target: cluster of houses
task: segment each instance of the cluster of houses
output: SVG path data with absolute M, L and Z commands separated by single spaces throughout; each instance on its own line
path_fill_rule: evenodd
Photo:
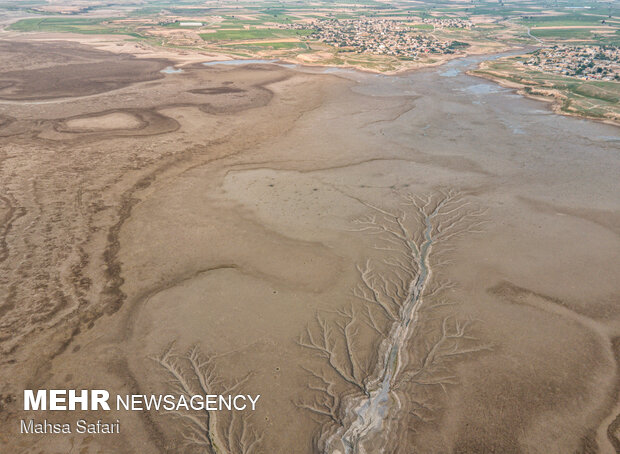
M 535 51 L 523 64 L 542 71 L 580 78 L 584 80 L 620 81 L 620 46 L 578 46 L 556 45 Z
M 456 29 L 471 29 L 473 26 L 473 22 L 459 18 L 422 18 L 422 23 L 427 24 L 433 25 L 437 29 L 449 28 Z
M 362 19 L 317 19 L 312 24 L 312 28 L 316 31 L 308 38 L 318 40 L 337 48 L 341 48 L 355 52 L 380 54 L 414 59 L 425 54 L 447 54 L 454 53 L 460 47 L 466 46 L 466 44 L 454 41 L 442 41 L 426 34 L 415 32 L 411 26 L 401 21 L 377 18 L 364 18 Z

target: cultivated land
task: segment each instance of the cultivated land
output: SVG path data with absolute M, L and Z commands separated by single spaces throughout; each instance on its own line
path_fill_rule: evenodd
M 486 54 L 517 47 L 532 50 L 542 46 L 605 46 L 615 48 L 620 44 L 620 21 L 616 2 L 573 1 L 567 0 L 552 5 L 533 0 L 507 2 L 491 0 L 471 2 L 448 1 L 431 3 L 414 1 L 394 2 L 366 1 L 358 4 L 322 2 L 312 3 L 236 2 L 234 6 L 211 1 L 198 5 L 191 2 L 152 2 L 145 6 L 131 3 L 115 5 L 66 1 L 52 5 L 35 1 L 25 4 L 0 4 L 7 11 L 7 30 L 42 35 L 103 36 L 153 52 L 202 53 L 208 59 L 278 59 L 289 63 L 349 67 L 370 71 L 388 73 L 442 64 L 450 59 L 470 54 Z M 596 95 L 601 90 L 583 90 L 577 95 L 571 90 L 575 83 L 551 83 L 546 74 L 524 76 L 518 65 L 503 65 L 500 72 L 496 64 L 492 74 L 504 81 L 520 79 L 538 95 L 556 102 L 558 112 L 615 120 L 614 106 L 604 105 L 616 95 L 600 97 Z M 607 92 L 616 92 L 612 86 Z
M 545 104 L 468 73 L 476 70 L 531 90 L 553 83 L 553 95 L 572 93 L 567 112 L 614 120 L 618 84 L 541 73 L 519 64 L 525 57 L 469 57 L 419 71 L 388 75 L 318 65 L 351 66 L 384 71 L 437 64 L 455 54 L 408 62 L 394 55 L 339 50 L 309 38 L 304 28 L 275 27 L 331 14 L 358 20 L 363 13 L 392 18 L 425 11 L 438 16 L 467 15 L 475 28 L 440 29 L 449 19 L 420 18 L 418 30 L 435 30 L 433 39 L 470 40 L 469 50 L 535 42 L 518 18 L 497 19 L 498 3 L 407 4 L 387 7 L 385 3 L 318 5 L 243 4 L 225 11 L 221 5 L 153 3 L 146 5 L 32 4 L 5 10 L 14 26 L 0 35 L 0 348 L 0 451 L 33 453 L 331 453 L 427 453 L 612 453 L 620 450 L 620 312 L 617 273 L 620 248 L 619 146 L 617 126 L 552 114 Z M 35 417 L 57 423 L 80 418 L 121 421 L 121 433 L 108 436 L 19 434 L 19 419 L 34 416 L 22 410 L 22 389 L 107 389 L 113 394 L 262 394 L 256 412 L 189 413 L 141 412 L 37 412 Z M 205 61 L 229 58 L 238 51 L 245 57 L 289 58 L 318 66 L 284 66 L 279 64 L 203 65 Z M 14 19 L 51 10 L 68 29 L 25 32 L 14 28 L 43 26 Z M 504 4 L 506 15 L 559 14 L 534 3 Z M 609 10 L 597 3 L 586 14 L 602 15 Z M 183 28 L 177 18 L 209 25 Z M 127 34 L 99 35 L 101 26 L 119 31 Z M 154 18 L 164 8 L 173 18 Z M 78 24 L 96 31 L 75 33 Z M 193 42 L 172 44 L 181 35 Z M 221 36 L 212 43 L 200 34 Z

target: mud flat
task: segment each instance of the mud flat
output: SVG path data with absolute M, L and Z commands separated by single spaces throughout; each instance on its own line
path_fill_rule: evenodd
M 0 57 L 9 64 L 3 66 L 0 76 L 0 99 L 13 100 L 40 100 L 61 97 L 72 97 L 93 94 L 116 89 L 141 81 L 157 79 L 165 76 L 159 72 L 166 66 L 166 61 L 154 59 L 148 60 L 138 60 L 133 56 L 125 54 L 118 55 L 97 51 L 77 44 L 48 42 L 44 47 L 38 43 L 0 41 Z
M 0 118 L 10 118 L 0 149 L 0 298 L 2 442 L 26 452 L 143 452 L 306 453 L 445 452 L 612 453 L 618 442 L 618 341 L 620 333 L 619 286 L 615 278 L 620 252 L 617 175 L 620 171 L 617 127 L 552 114 L 540 103 L 466 73 L 483 57 L 471 57 L 436 68 L 390 77 L 344 70 L 329 74 L 265 64 L 245 66 L 185 65 L 183 73 L 165 74 L 68 99 L 52 87 L 35 97 L 0 101 Z M 114 394 L 144 394 L 240 391 L 262 395 L 256 412 L 200 414 L 198 425 L 162 412 L 111 412 L 105 417 L 122 419 L 122 434 L 112 437 L 49 436 L 44 439 L 16 434 L 21 392 L 26 386 L 36 388 L 105 388 Z M 76 57 L 107 66 L 110 54 L 83 50 Z M 176 127 L 146 135 L 156 117 Z M 52 46 L 72 63 L 69 50 Z M 129 81 L 132 69 L 118 78 Z

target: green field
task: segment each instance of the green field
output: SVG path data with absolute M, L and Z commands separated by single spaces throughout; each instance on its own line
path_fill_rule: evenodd
M 585 40 L 592 39 L 593 37 L 591 29 L 564 29 L 560 28 L 556 29 L 537 29 L 533 28 L 535 29 L 531 29 L 531 34 L 539 38 L 547 38 L 570 39 L 581 39 Z
M 33 19 L 23 19 L 11 25 L 8 29 L 25 32 L 64 32 L 86 34 L 127 34 L 133 36 L 140 36 L 128 29 L 114 28 L 108 27 L 103 23 L 110 19 L 60 18 L 35 18 Z
M 412 28 L 422 30 L 433 30 L 434 28 L 435 27 L 431 24 L 416 24 L 412 25 Z
M 255 42 L 257 43 L 245 44 L 234 44 L 236 43 L 225 44 L 224 46 L 229 49 L 233 49 L 257 52 L 265 50 L 291 50 L 308 49 L 308 45 L 302 42 Z
M 259 43 L 253 43 L 252 46 L 268 48 L 275 50 L 286 49 L 297 49 L 301 48 L 306 50 L 308 46 L 304 43 L 300 42 L 261 42 Z
M 599 9 L 589 8 L 577 11 L 573 9 L 567 12 L 566 8 L 558 8 L 557 13 L 550 15 L 532 15 L 519 19 L 518 23 L 531 29 L 531 34 L 544 41 L 554 41 L 575 40 L 600 44 L 617 44 L 618 40 L 614 35 L 620 28 L 620 21 L 611 8 L 604 12 Z M 609 31 L 611 33 L 601 33 L 601 27 Z
M 620 45 L 620 30 L 613 31 L 613 33 L 602 33 L 595 29 L 569 29 L 559 28 L 557 29 L 531 29 L 531 34 L 534 36 L 547 42 L 564 41 L 576 41 L 585 44 L 612 45 Z
M 277 29 L 267 29 L 220 29 L 213 33 L 208 33 L 200 34 L 201 38 L 206 41 L 226 41 L 241 40 L 264 39 L 296 37 L 301 37 L 306 36 L 312 33 L 312 30 L 299 30 Z
M 520 22 L 524 25 L 532 27 L 536 27 L 553 26 L 558 27 L 581 26 L 597 26 L 602 25 L 601 20 L 607 19 L 602 16 L 565 16 L 561 15 L 559 16 L 551 16 L 540 18 L 525 19 Z

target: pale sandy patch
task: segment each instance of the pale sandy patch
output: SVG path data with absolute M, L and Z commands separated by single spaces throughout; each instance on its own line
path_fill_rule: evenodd
M 115 112 L 103 115 L 76 118 L 65 121 L 67 128 L 72 129 L 102 130 L 123 129 L 134 129 L 139 127 L 142 123 L 138 118 L 133 115 L 123 112 Z

